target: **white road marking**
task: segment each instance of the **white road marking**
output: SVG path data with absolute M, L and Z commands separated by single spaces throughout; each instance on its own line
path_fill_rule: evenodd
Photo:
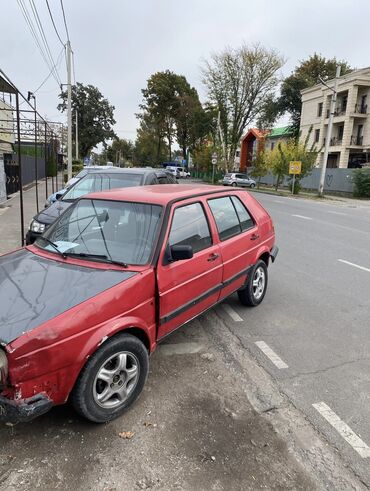
M 177 355 L 194 354 L 199 352 L 205 347 L 201 343 L 191 342 L 186 343 L 161 344 L 158 347 L 160 352 L 164 355 Z
M 271 348 L 263 341 L 258 341 L 254 343 L 260 348 L 260 349 L 270 360 L 277 368 L 282 369 L 288 368 L 288 366 Z
M 307 220 L 312 220 L 312 218 L 310 217 L 305 216 L 297 214 L 292 214 L 293 217 L 295 217 Z
M 278 204 L 285 203 L 281 200 L 273 200 L 274 203 L 280 203 Z
M 233 321 L 238 322 L 242 322 L 243 320 L 235 311 L 230 305 L 224 303 L 221 306 L 226 313 L 231 317 Z
M 332 211 L 328 211 L 328 213 L 334 214 L 336 215 L 347 216 L 347 214 L 342 212 Z
M 313 404 L 313 407 L 334 427 L 337 431 L 353 448 L 362 458 L 370 457 L 370 449 L 366 443 L 356 434 L 352 430 L 344 421 L 342 421 L 336 413 L 334 413 L 328 405 L 323 402 Z
M 370 272 L 370 268 L 367 268 L 356 264 L 345 260 L 339 259 L 337 260 L 340 262 L 351 266 L 362 270 L 368 272 Z

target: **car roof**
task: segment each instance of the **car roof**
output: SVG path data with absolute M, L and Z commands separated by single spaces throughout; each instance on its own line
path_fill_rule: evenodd
M 161 185 L 138 186 L 127 188 L 119 188 L 85 195 L 80 199 L 100 199 L 116 201 L 121 201 L 140 202 L 165 205 L 172 201 L 187 199 L 195 196 L 219 193 L 231 193 L 231 189 L 226 189 L 209 185 L 200 185 L 194 186 L 186 184 L 159 184 Z
M 139 175 L 156 172 L 161 172 L 162 170 L 161 169 L 145 168 L 129 168 L 109 167 L 102 167 L 98 168 L 94 168 L 89 170 L 95 173 L 120 173 L 141 174 Z

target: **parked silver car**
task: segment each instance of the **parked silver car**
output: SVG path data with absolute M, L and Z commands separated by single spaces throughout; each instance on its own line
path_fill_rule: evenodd
M 256 185 L 256 181 L 250 178 L 247 174 L 239 173 L 226 173 L 222 181 L 222 184 L 226 186 L 232 186 L 247 187 L 254 188 Z

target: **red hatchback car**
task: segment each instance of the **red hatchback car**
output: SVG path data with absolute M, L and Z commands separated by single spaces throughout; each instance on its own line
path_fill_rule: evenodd
M 0 257 L 0 420 L 13 422 L 30 420 L 69 399 L 80 414 L 93 422 L 106 422 L 118 416 L 138 397 L 144 386 L 148 374 L 149 355 L 165 336 L 236 291 L 243 305 L 256 306 L 263 300 L 267 285 L 267 267 L 277 254 L 273 224 L 269 215 L 255 199 L 242 189 L 225 190 L 211 186 L 162 185 L 120 189 L 87 195 L 75 203 L 32 245 Z

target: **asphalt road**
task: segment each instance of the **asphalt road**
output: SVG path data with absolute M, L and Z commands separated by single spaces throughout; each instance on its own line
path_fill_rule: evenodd
M 370 206 L 355 207 L 347 202 L 326 203 L 260 194 L 254 195 L 268 209 L 274 220 L 280 252 L 275 264 L 271 266 L 269 290 L 260 308 L 247 311 L 239 305 L 236 295 L 227 302 L 232 309 L 219 307 L 218 311 L 232 331 L 277 383 L 279 389 L 301 410 L 324 437 L 343 457 L 346 463 L 370 489 L 370 429 L 369 418 L 370 382 Z
M 93 489 L 106 490 L 147 489 L 299 489 L 361 489 L 361 482 L 370 489 L 370 429 L 369 420 L 370 372 L 370 341 L 367 334 L 370 324 L 370 207 L 343 202 L 320 202 L 254 193 L 273 217 L 280 251 L 276 262 L 271 266 L 269 288 L 263 303 L 257 309 L 247 309 L 239 304 L 236 295 L 175 333 L 152 357 L 152 367 L 147 386 L 138 403 L 121 418 L 109 425 L 91 426 L 77 417 L 68 405 L 55 409 L 30 424 L 0 427 L 0 489 Z M 19 243 L 19 230 L 14 226 L 18 211 L 16 199 L 0 215 L 0 251 L 5 252 Z M 27 219 L 33 215 L 33 193 L 31 189 L 27 194 Z M 118 434 L 123 431 L 134 431 L 133 440 L 122 439 Z

